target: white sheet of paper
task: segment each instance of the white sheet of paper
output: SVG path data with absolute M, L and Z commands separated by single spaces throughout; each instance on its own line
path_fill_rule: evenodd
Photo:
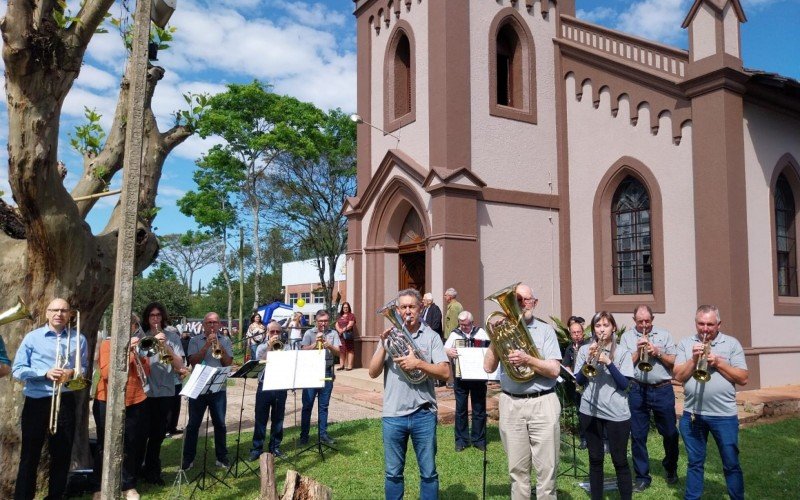
M 484 357 L 488 347 L 473 347 L 471 348 L 458 348 L 459 360 L 462 380 L 499 380 L 497 370 L 490 374 L 485 372 L 483 368 Z
M 307 388 L 323 388 L 325 381 L 325 350 L 315 350 L 276 351 L 267 353 L 267 357 L 262 386 L 262 390 L 281 390 Z
M 216 373 L 216 368 L 204 365 L 196 365 L 192 370 L 190 377 L 181 390 L 180 395 L 195 399 L 199 396 L 207 385 L 212 376 Z

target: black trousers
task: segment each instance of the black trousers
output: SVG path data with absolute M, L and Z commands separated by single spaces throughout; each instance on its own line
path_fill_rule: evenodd
M 181 399 L 180 392 L 182 389 L 182 384 L 175 384 L 175 394 L 172 398 L 167 421 L 167 431 L 171 433 L 177 430 L 177 426 L 179 422 L 180 411 L 181 407 Z
M 144 438 L 144 432 L 146 424 L 146 400 L 136 404 L 125 407 L 125 425 L 123 443 L 123 458 L 121 470 L 121 490 L 128 490 L 136 487 L 136 471 L 139 465 L 137 461 L 141 456 L 137 451 L 139 442 Z M 97 431 L 97 445 L 94 458 L 94 469 L 93 473 L 94 491 L 100 491 L 102 483 L 102 473 L 107 402 L 95 399 L 92 408 Z
M 627 447 L 630 434 L 630 420 L 618 422 L 606 420 L 579 413 L 580 426 L 586 437 L 589 458 L 590 474 L 590 493 L 592 500 L 602 500 L 604 496 L 603 486 L 604 480 L 603 464 L 604 456 L 603 436 L 605 431 L 608 437 L 610 454 L 616 473 L 618 489 L 622 500 L 628 500 L 632 498 L 632 479 L 631 470 L 627 460 Z
M 146 430 L 146 436 L 144 448 L 144 463 L 141 474 L 146 480 L 151 482 L 158 481 L 161 477 L 162 468 L 160 458 L 160 451 L 162 443 L 165 438 L 169 408 L 172 403 L 172 396 L 165 397 L 148 397 L 145 401 L 147 408 L 147 418 L 148 422 L 145 426 Z
M 37 471 L 44 443 L 46 439 L 50 450 L 49 491 L 47 499 L 64 499 L 72 452 L 75 430 L 75 399 L 72 393 L 65 390 L 62 393 L 56 434 L 51 436 L 49 432 L 51 397 L 39 398 L 25 397 L 21 419 L 21 453 L 14 498 L 18 500 L 32 500 L 36 494 Z

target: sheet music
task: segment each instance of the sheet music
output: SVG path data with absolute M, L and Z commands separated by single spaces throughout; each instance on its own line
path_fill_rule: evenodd
M 216 371 L 215 368 L 204 365 L 195 365 L 188 380 L 184 385 L 179 395 L 195 399 L 201 394 L 203 389 Z
M 488 347 L 463 347 L 458 349 L 461 378 L 464 380 L 499 380 L 497 369 L 492 373 L 486 373 L 483 368 L 484 358 Z
M 325 364 L 325 350 L 312 350 L 274 351 L 268 353 L 263 377 L 262 390 L 282 390 L 304 388 L 324 388 Z

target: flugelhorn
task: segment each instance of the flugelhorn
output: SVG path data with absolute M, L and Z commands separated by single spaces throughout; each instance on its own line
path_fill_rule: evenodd
M 22 319 L 26 319 L 33 320 L 33 318 L 22 299 L 18 297 L 18 301 L 16 305 L 0 314 L 0 325 L 2 325 Z
M 701 383 L 704 383 L 711 379 L 711 375 L 708 366 L 708 356 L 710 352 L 710 343 L 707 335 L 703 335 L 703 350 L 697 362 L 696 367 L 692 375 L 694 379 Z
M 73 391 L 78 391 L 84 389 L 90 385 L 90 383 L 82 374 L 81 348 L 80 343 L 81 338 L 80 321 L 80 311 L 76 310 L 76 339 L 75 360 L 73 374 L 73 378 L 64 384 L 67 388 Z M 69 349 L 69 337 L 68 335 L 67 348 L 67 353 Z
M 404 320 L 397 311 L 396 306 L 396 299 L 393 299 L 375 313 L 383 316 L 391 322 L 394 327 L 389 334 L 385 342 L 386 351 L 394 358 L 407 356 L 411 350 L 416 357 L 422 359 L 420 350 L 406 328 Z M 415 369 L 410 371 L 401 370 L 408 381 L 413 384 L 419 384 L 427 379 L 427 375 L 419 369 Z
M 516 288 L 522 282 L 517 282 L 485 298 L 499 304 L 503 312 L 496 311 L 489 315 L 486 322 L 486 329 L 491 341 L 491 345 L 503 366 L 507 376 L 518 383 L 524 383 L 534 378 L 536 374 L 530 366 L 516 366 L 509 362 L 508 357 L 514 350 L 520 350 L 531 356 L 543 359 L 531 339 L 523 318 L 523 313 L 517 301 Z M 502 318 L 498 323 L 492 323 L 495 318 Z
M 594 378 L 597 374 L 597 365 L 600 356 L 605 350 L 608 343 L 607 341 L 602 343 L 602 344 L 598 342 L 594 355 L 589 356 L 581 371 L 583 375 L 590 379 Z
M 648 372 L 652 371 L 653 367 L 650 358 L 650 354 L 648 350 L 648 345 L 644 345 L 640 348 L 639 353 L 637 367 L 640 371 L 644 372 Z M 650 329 L 645 328 L 643 332 L 643 339 L 649 342 L 648 334 Z
M 267 340 L 268 350 L 273 351 L 282 351 L 284 348 L 284 344 L 280 338 L 280 336 L 271 337 Z

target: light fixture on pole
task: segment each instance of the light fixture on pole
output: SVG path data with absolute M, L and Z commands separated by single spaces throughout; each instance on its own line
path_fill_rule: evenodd
M 354 113 L 350 115 L 350 119 L 357 124 L 365 124 L 387 135 L 396 139 L 399 144 L 400 137 L 386 131 L 370 123 L 363 120 L 360 115 Z

